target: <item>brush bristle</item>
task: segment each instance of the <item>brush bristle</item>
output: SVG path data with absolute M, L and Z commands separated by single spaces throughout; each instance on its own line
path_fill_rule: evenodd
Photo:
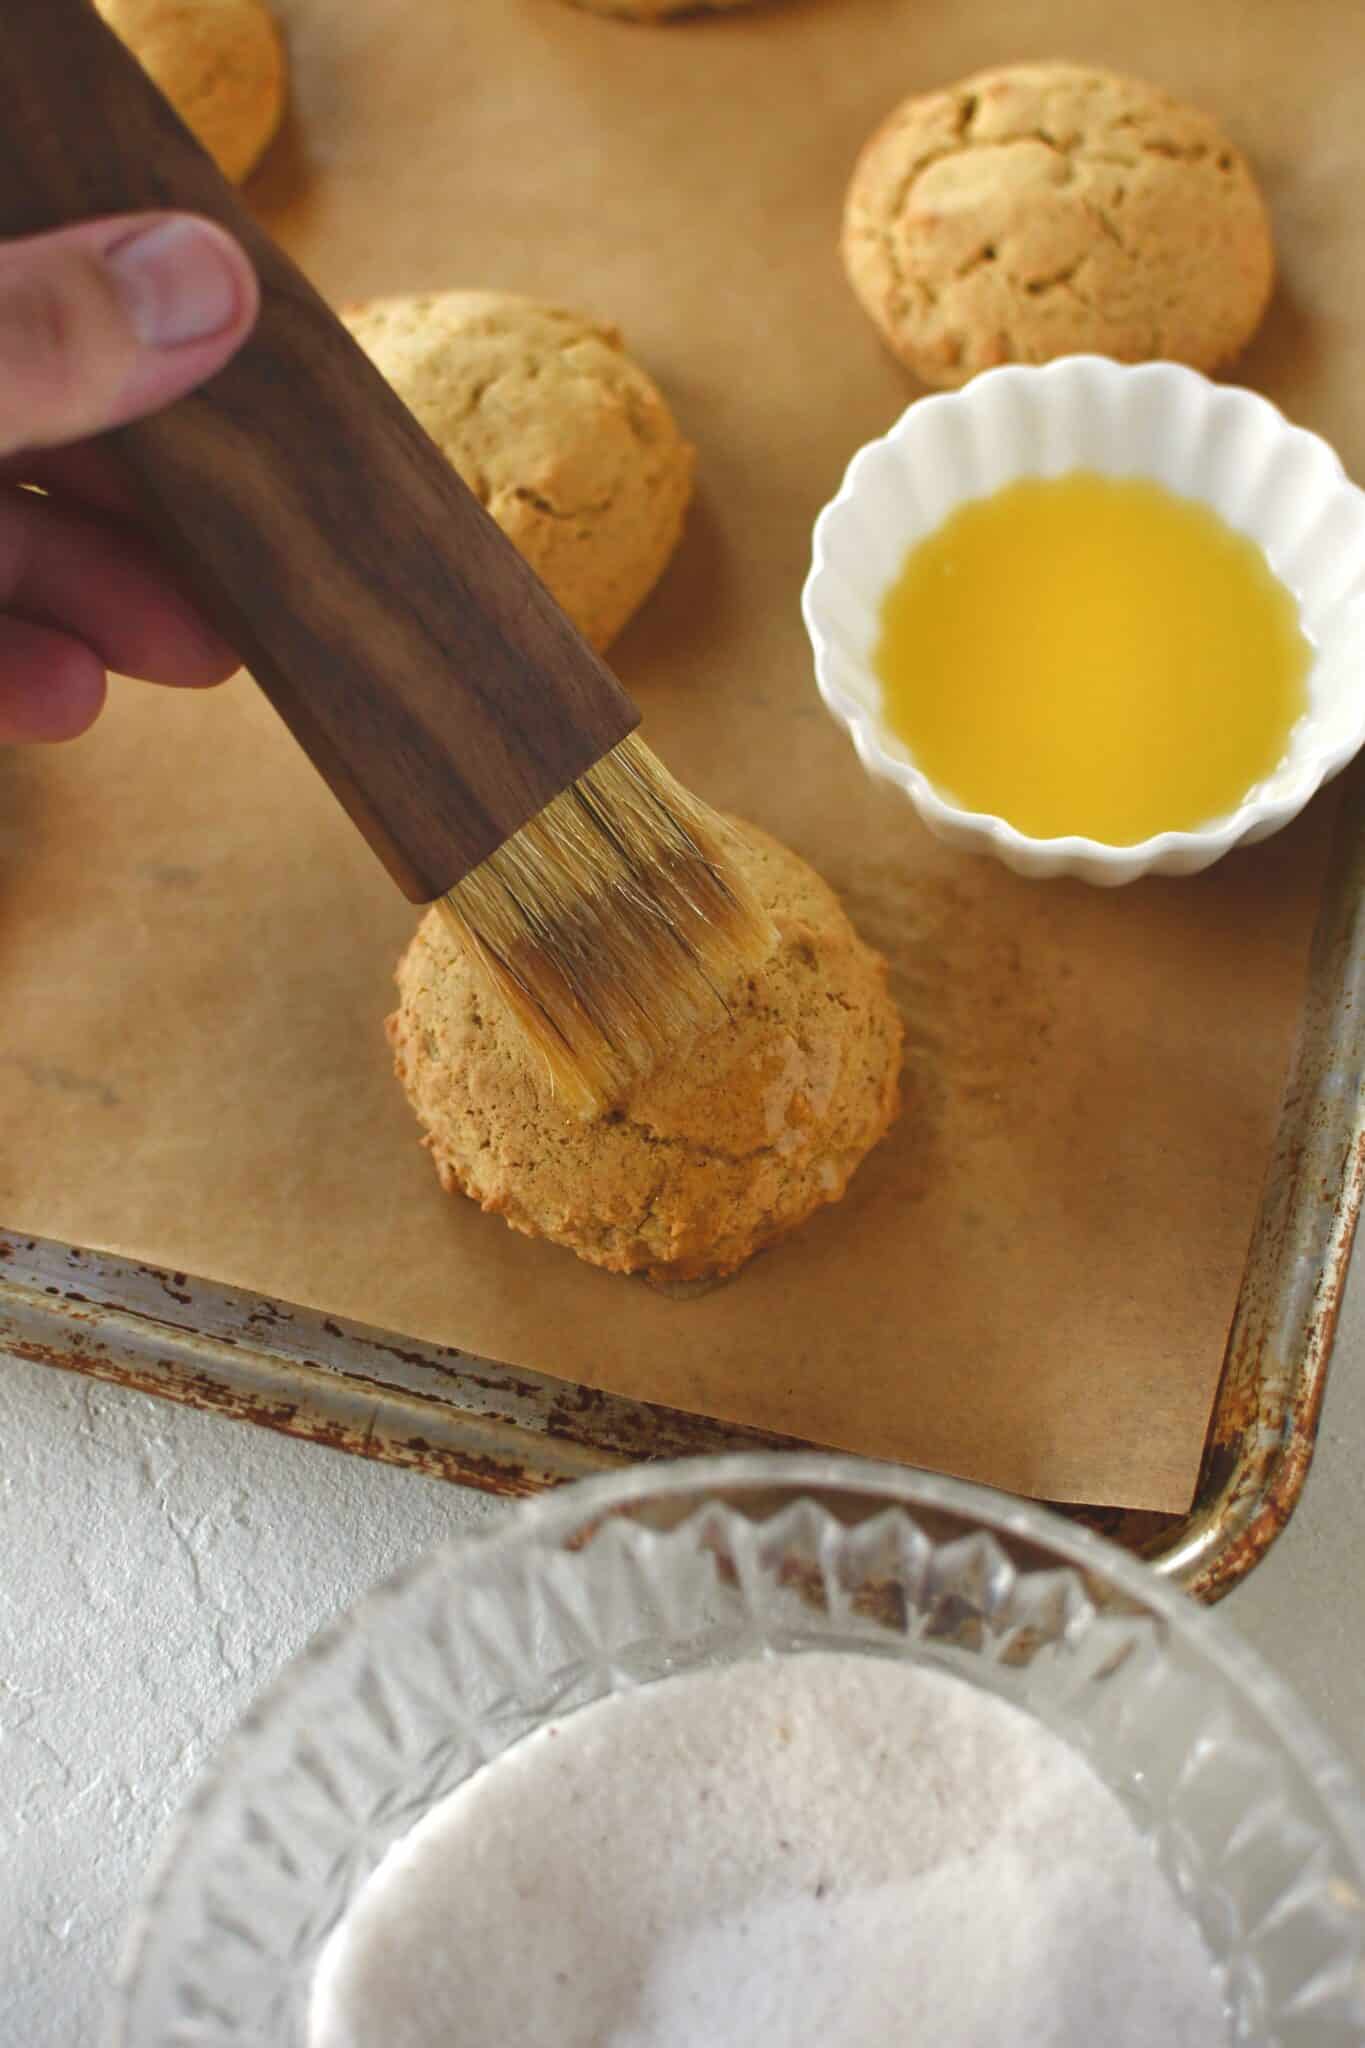
M 546 1062 L 557 1094 L 584 1117 L 610 1108 L 665 1055 L 676 1054 L 696 1032 L 722 1021 L 742 981 L 771 954 L 777 939 L 771 921 L 733 864 L 724 822 L 676 782 L 637 736 L 626 738 L 441 899 L 440 908 L 459 942 L 476 956 Z

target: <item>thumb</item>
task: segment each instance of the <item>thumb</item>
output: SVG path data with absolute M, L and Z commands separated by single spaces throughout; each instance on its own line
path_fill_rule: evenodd
M 0 457 L 80 440 L 167 404 L 217 372 L 244 340 L 256 317 L 259 288 L 246 254 L 224 230 L 197 216 L 161 213 L 112 218 L 0 245 Z

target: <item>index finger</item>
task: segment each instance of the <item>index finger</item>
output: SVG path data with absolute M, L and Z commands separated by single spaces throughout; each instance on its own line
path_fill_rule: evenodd
M 33 485 L 67 502 L 95 511 L 115 515 L 123 522 L 144 523 L 139 494 L 125 478 L 114 455 L 100 437 L 84 443 L 33 452 L 0 460 L 0 485 Z

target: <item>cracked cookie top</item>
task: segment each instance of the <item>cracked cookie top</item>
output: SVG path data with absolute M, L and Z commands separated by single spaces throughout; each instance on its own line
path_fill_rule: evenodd
M 1072 352 L 1096 352 L 1129 362 L 1163 357 L 1210 371 L 1233 358 L 1250 338 L 1266 306 L 1274 277 L 1267 211 L 1248 165 L 1211 117 L 1149 85 L 1093 69 L 1055 62 L 999 68 L 901 103 L 874 134 L 859 157 L 846 199 L 841 251 L 853 289 L 894 353 L 927 384 L 949 387 L 1005 362 L 1039 363 Z
M 400 1006 L 388 1023 L 398 1071 L 447 1191 L 462 1190 L 520 1230 L 553 1239 L 598 1266 L 683 1281 L 726 1274 L 843 1193 L 855 1168 L 888 1127 L 898 1107 L 902 1025 L 887 992 L 883 959 L 860 940 L 831 889 L 799 858 L 754 827 L 733 822 L 734 856 L 775 920 L 778 951 L 738 998 L 730 1017 L 639 1083 L 618 1109 L 585 1122 L 556 1100 L 539 1063 L 434 910 L 424 919 L 398 970 Z
M 678 542 L 691 489 L 693 456 L 657 386 L 626 353 L 617 329 L 567 310 L 503 292 L 462 290 L 387 299 L 345 309 L 345 321 L 368 354 L 588 640 L 605 649 L 654 586 Z

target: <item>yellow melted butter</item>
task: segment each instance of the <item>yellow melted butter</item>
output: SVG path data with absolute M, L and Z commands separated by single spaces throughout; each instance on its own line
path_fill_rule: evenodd
M 1080 471 L 1055 480 L 1025 480 L 960 508 L 910 552 L 883 605 L 875 667 L 882 686 L 883 715 L 937 791 L 960 808 L 999 816 L 1034 838 L 1078 834 L 1109 845 L 1130 845 L 1162 831 L 1195 828 L 1233 809 L 1283 758 L 1291 729 L 1306 705 L 1311 650 L 1293 597 L 1272 573 L 1260 549 L 1208 509 L 1145 479 L 1113 479 Z

